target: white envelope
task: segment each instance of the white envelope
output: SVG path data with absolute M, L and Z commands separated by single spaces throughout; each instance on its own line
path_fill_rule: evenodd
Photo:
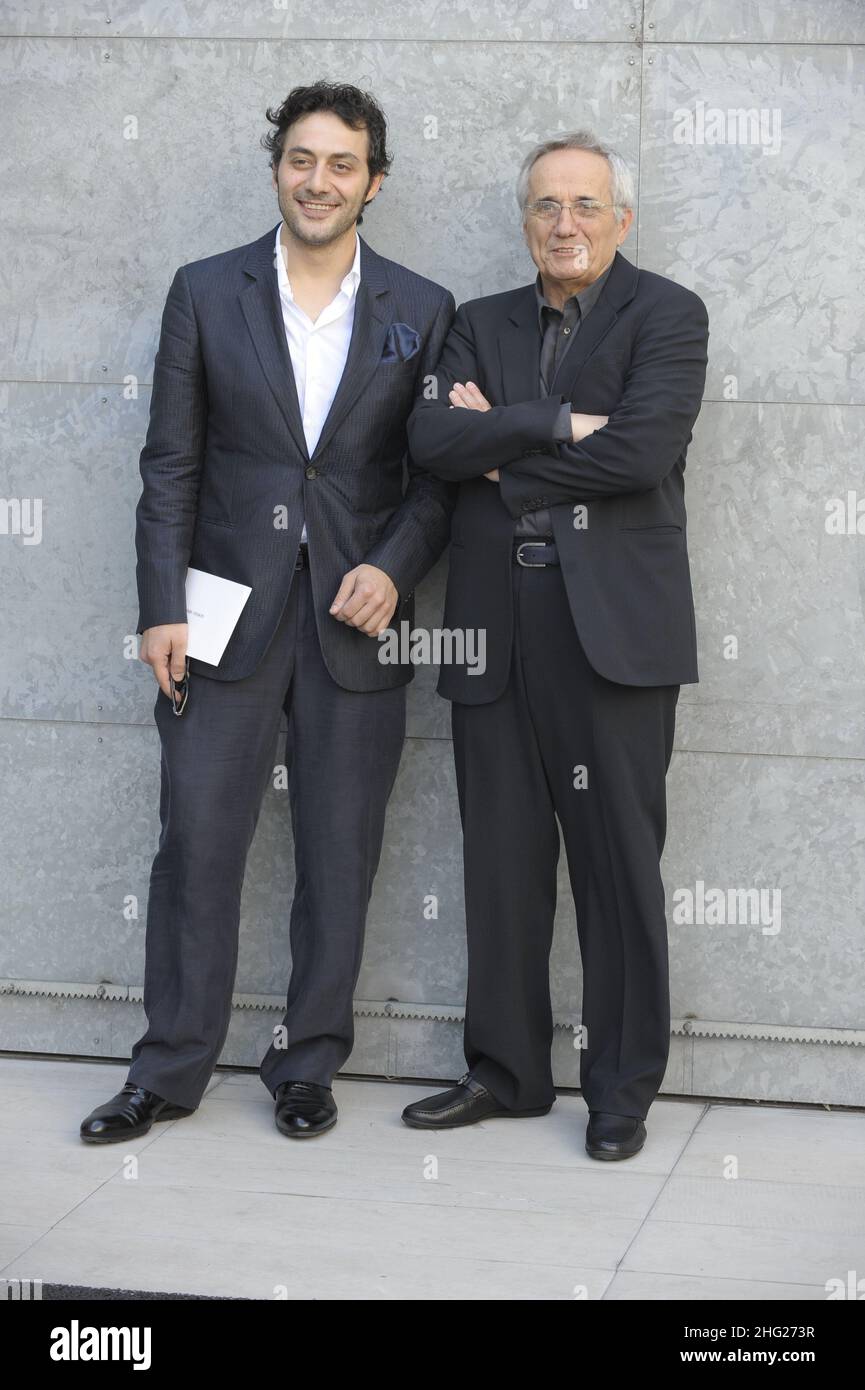
M 189 566 L 185 585 L 188 629 L 187 655 L 213 665 L 218 665 L 252 588 Z

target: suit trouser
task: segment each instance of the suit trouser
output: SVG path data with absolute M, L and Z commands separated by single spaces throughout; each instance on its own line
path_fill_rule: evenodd
M 498 700 L 476 706 L 454 703 L 452 711 L 455 763 L 463 828 L 468 970 L 464 1049 L 469 1069 L 508 1109 L 539 1108 L 555 1100 L 551 1066 L 553 1028 L 548 965 L 554 924 L 560 822 L 575 903 L 583 973 L 581 1087 L 588 1109 L 644 1118 L 663 1081 L 670 1045 L 670 1011 L 665 900 L 659 865 L 666 832 L 665 777 L 672 751 L 678 686 L 635 687 L 609 682 L 591 667 L 578 640 L 559 566 L 531 569 L 512 566 L 515 625 L 509 682 Z
M 247 678 L 227 683 L 192 674 L 188 704 L 180 718 L 171 713 L 169 698 L 159 691 L 154 712 L 161 739 L 161 834 L 151 873 L 147 916 L 144 1000 L 148 1029 L 134 1045 L 128 1079 L 182 1106 L 197 1107 L 222 1049 L 229 1027 L 237 962 L 241 893 L 247 857 L 268 780 L 273 774 L 281 713 L 285 710 L 288 726 L 285 754 L 294 842 L 296 883 L 290 921 L 291 971 L 284 1022 L 260 1064 L 261 1078 L 272 1094 L 283 1080 L 306 1080 L 329 1086 L 354 1045 L 353 994 L 361 964 L 367 908 L 380 855 L 386 806 L 398 768 L 405 731 L 405 687 L 362 694 L 338 686 L 325 667 L 316 630 L 308 570 L 297 571 L 277 631 L 258 668 Z

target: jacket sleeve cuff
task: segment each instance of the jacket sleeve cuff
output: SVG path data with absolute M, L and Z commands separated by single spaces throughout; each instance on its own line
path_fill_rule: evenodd
M 514 520 L 518 520 L 527 512 L 548 508 L 553 504 L 540 490 L 542 486 L 538 481 L 510 471 L 505 468 L 500 470 L 499 479 L 500 496 L 510 515 Z
M 572 405 L 568 402 L 564 402 L 556 418 L 553 431 L 553 442 L 558 443 L 573 443 L 573 437 L 571 419 Z

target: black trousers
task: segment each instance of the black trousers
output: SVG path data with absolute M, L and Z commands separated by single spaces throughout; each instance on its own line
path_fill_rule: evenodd
M 513 565 L 515 627 L 509 683 L 497 701 L 475 706 L 453 703 L 451 723 L 463 830 L 468 969 L 464 1048 L 469 1071 L 508 1108 L 538 1108 L 555 1100 L 551 1068 L 553 1027 L 549 981 L 549 958 L 553 932 L 560 823 L 575 903 L 583 971 L 581 1089 L 589 1109 L 644 1118 L 662 1083 L 671 1044 L 666 904 L 659 866 L 666 830 L 665 778 L 672 751 L 678 686 L 634 687 L 609 682 L 590 666 L 575 631 L 559 566 L 531 569 Z
M 297 572 L 276 635 L 257 669 L 246 679 L 225 683 L 193 675 L 187 707 L 180 718 L 171 713 L 169 697 L 158 692 L 154 713 L 161 739 L 161 835 L 152 868 L 147 913 L 144 1004 L 149 1027 L 133 1048 L 128 1079 L 180 1105 L 197 1107 L 228 1033 L 237 961 L 241 893 L 247 857 L 267 783 L 273 773 L 282 710 L 289 720 L 285 752 L 293 832 L 296 883 L 289 928 L 292 965 L 283 1025 L 263 1059 L 259 1073 L 272 1094 L 283 1080 L 307 1080 L 328 1086 L 353 1047 L 353 993 L 361 965 L 367 909 L 381 850 L 386 806 L 397 772 L 405 733 L 405 687 L 370 694 L 347 691 L 334 682 L 323 663 L 312 607 L 309 571 Z

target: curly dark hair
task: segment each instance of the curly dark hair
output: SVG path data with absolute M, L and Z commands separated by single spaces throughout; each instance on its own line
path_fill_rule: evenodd
M 294 87 L 280 106 L 266 109 L 266 118 L 276 129 L 262 137 L 261 146 L 270 152 L 270 165 L 275 174 L 281 158 L 286 131 L 301 117 L 320 111 L 331 111 L 353 130 L 366 128 L 368 136 L 368 154 L 367 159 L 370 181 L 379 173 L 388 174 L 394 157 L 386 149 L 387 125 L 384 112 L 371 94 L 351 85 L 320 80 L 310 85 Z M 362 223 L 362 213 L 356 221 Z

